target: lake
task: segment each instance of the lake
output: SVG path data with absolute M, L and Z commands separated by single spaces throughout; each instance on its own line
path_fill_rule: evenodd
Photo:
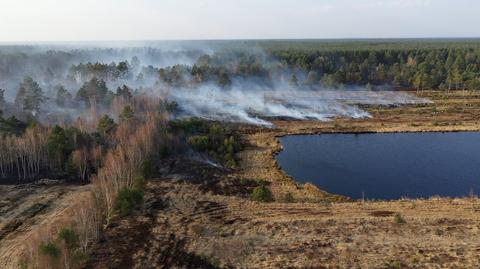
M 396 199 L 404 197 L 415 198 L 426 198 L 437 195 L 448 197 L 462 197 L 467 196 L 471 193 L 477 194 L 480 190 L 480 133 L 465 132 L 455 133 L 397 133 L 375 134 L 331 134 L 288 136 L 279 138 L 284 150 L 277 155 L 276 159 L 283 170 L 300 182 L 310 182 L 316 185 L 321 189 L 331 193 L 343 195 L 357 199 L 364 197 L 370 199 Z

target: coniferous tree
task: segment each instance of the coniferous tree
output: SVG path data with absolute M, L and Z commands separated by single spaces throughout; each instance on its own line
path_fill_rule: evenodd
M 43 92 L 38 83 L 30 77 L 25 77 L 22 83 L 21 83 L 15 99 L 15 104 L 22 108 L 24 111 L 32 113 L 38 113 L 40 109 L 40 105 L 44 99 Z
M 85 102 L 86 104 L 91 105 L 97 103 L 108 103 L 108 89 L 104 80 L 100 80 L 96 78 L 92 78 L 92 79 L 84 84 L 79 90 L 76 95 L 76 100 Z
M 67 135 L 64 129 L 57 125 L 52 130 L 48 138 L 47 144 L 48 152 L 49 156 L 60 170 L 64 170 L 69 154 L 73 151 L 73 147 L 72 142 Z
M 55 87 L 56 91 L 56 100 L 55 100 L 57 104 L 58 105 L 62 107 L 69 105 L 72 101 L 72 97 L 71 93 L 66 90 L 62 85 L 59 85 Z
M 104 116 L 100 118 L 97 128 L 97 132 L 103 135 L 105 135 L 113 131 L 116 127 L 117 126 L 114 120 L 107 115 L 104 115 Z
M 3 109 L 5 107 L 6 101 L 4 96 L 5 90 L 1 89 L 0 90 L 0 109 Z
M 127 105 L 129 106 L 125 106 L 119 115 L 119 120 L 122 122 L 127 121 L 133 118 L 134 116 L 134 111 L 131 106 Z

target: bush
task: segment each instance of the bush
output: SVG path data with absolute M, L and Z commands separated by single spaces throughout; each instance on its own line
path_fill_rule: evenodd
M 41 255 L 49 256 L 55 258 L 59 257 L 60 255 L 60 250 L 55 243 L 48 241 L 50 242 L 42 242 L 39 247 L 39 251 Z
M 225 164 L 226 167 L 233 169 L 237 167 L 237 164 L 235 160 L 233 159 L 229 159 Z
M 144 179 L 150 179 L 154 177 L 157 173 L 154 162 L 151 158 L 149 158 L 142 163 L 142 168 L 141 166 L 142 171 L 142 175 Z
M 137 176 L 134 180 L 134 189 L 142 191 L 142 194 L 144 189 L 145 189 L 146 183 L 145 177 L 141 176 Z
M 403 224 L 406 223 L 405 219 L 402 217 L 400 213 L 397 213 L 394 217 L 394 219 L 395 223 L 399 224 Z
M 207 151 L 210 147 L 210 142 L 208 137 L 207 136 L 203 136 L 195 135 L 197 136 L 193 136 L 188 139 L 188 143 L 191 145 L 194 150 L 201 151 Z
M 162 158 L 166 158 L 170 156 L 171 154 L 170 148 L 168 146 L 164 145 L 162 145 L 159 151 L 159 157 Z
M 188 144 L 196 151 L 207 153 L 212 158 L 229 168 L 236 168 L 237 164 L 234 155 L 241 150 L 241 145 L 233 133 L 227 128 L 223 128 L 216 124 L 214 124 L 193 119 L 189 121 L 178 122 L 171 124 L 172 130 L 182 130 L 186 137 Z
M 114 207 L 115 210 L 122 216 L 126 216 L 130 215 L 135 206 L 143 201 L 143 191 L 139 189 L 122 188 L 119 192 L 115 200 Z
M 170 121 L 169 124 L 170 129 L 174 132 L 183 132 L 187 134 L 189 134 L 204 133 L 208 131 L 209 125 L 207 122 L 198 118 L 192 118 L 190 119 L 178 121 Z
M 293 193 L 288 192 L 285 196 L 284 200 L 285 200 L 286 203 L 292 203 L 294 202 L 294 198 L 292 194 Z
M 24 260 L 20 260 L 18 264 L 18 268 L 21 269 L 27 269 L 29 268 L 28 263 L 28 262 Z
M 263 179 L 258 179 L 255 181 L 258 186 L 268 186 L 272 183 L 268 181 Z
M 78 247 L 79 238 L 75 231 L 73 229 L 67 228 L 62 228 L 59 233 L 58 238 L 59 236 L 59 239 L 63 240 L 67 249 L 72 250 Z
M 251 195 L 251 199 L 254 201 L 263 202 L 269 202 L 273 201 L 273 196 L 270 190 L 266 187 L 262 185 L 263 186 L 256 187 L 253 191 Z

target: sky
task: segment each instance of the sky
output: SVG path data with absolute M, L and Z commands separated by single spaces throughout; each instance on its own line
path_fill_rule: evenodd
M 480 37 L 480 1 L 476 0 L 155 0 L 0 0 L 0 42 L 71 41 L 153 40 L 242 39 L 367 38 L 463 37 Z

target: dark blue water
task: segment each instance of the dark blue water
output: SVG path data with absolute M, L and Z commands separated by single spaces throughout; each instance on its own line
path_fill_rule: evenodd
M 397 199 L 403 197 L 417 198 L 437 195 L 449 197 L 462 197 L 467 196 L 472 192 L 477 195 L 480 190 L 480 133 L 407 133 L 403 134 L 332 134 L 292 136 L 284 137 L 280 139 L 284 149 L 277 157 L 278 162 L 284 170 L 298 181 L 314 183 L 320 188 L 331 193 L 339 194 L 355 198 L 362 198 L 362 191 L 365 198 L 376 199 Z

